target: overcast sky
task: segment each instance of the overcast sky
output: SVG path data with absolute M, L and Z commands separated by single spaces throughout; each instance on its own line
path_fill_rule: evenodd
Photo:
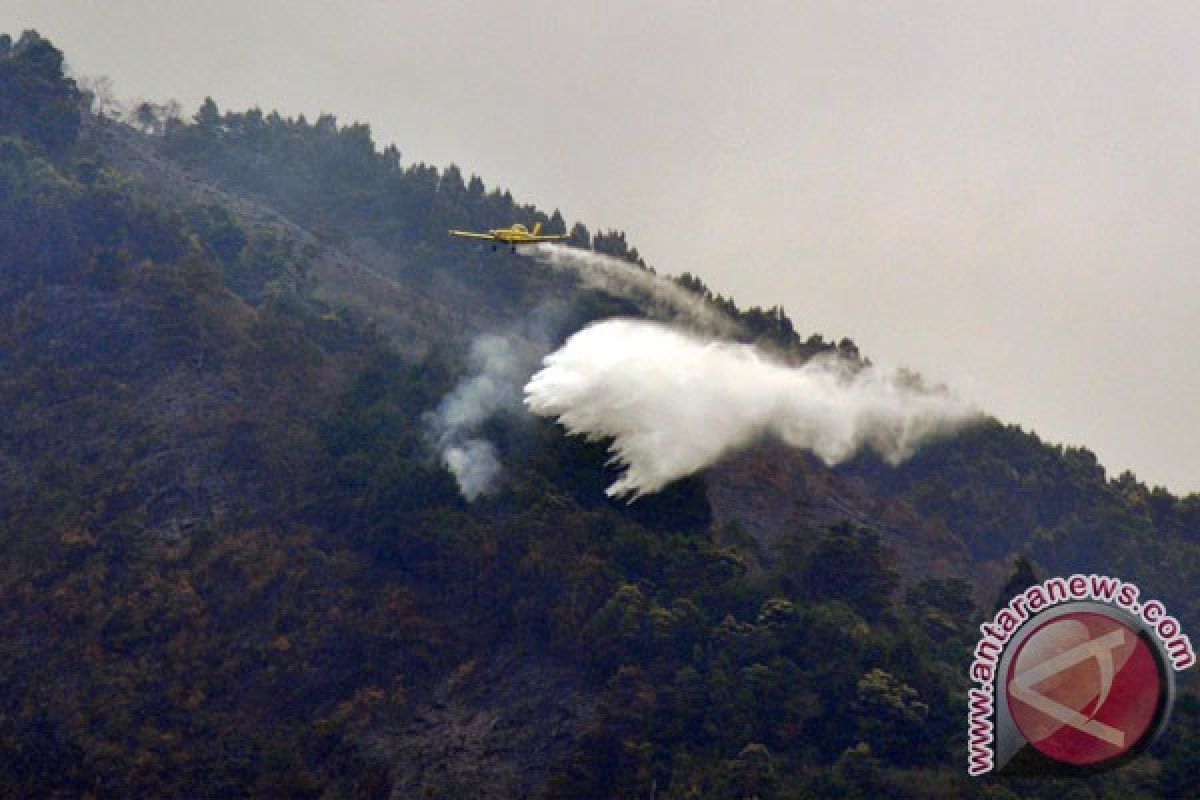
M 667 273 L 693 272 L 743 305 L 784 305 L 800 331 L 852 337 L 877 363 L 909 366 L 1048 440 L 1089 446 L 1114 475 L 1125 469 L 1179 492 L 1200 491 L 1200 215 L 1200 5 L 1193 2 L 733 2 L 354 2 L 210 0 L 0 0 L 0 30 L 36 28 L 63 49 L 76 74 L 109 76 L 120 98 L 178 99 L 189 114 L 210 94 L 222 109 L 252 106 L 370 123 L 378 144 L 396 143 L 407 162 L 454 163 L 518 197 L 596 228 L 622 228 L 651 264 Z

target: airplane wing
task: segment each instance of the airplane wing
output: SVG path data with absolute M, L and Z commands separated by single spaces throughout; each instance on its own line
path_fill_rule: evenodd
M 497 240 L 498 237 L 493 236 L 492 234 L 471 232 L 458 230 L 451 230 L 448 232 L 452 235 L 467 238 L 490 240 Z

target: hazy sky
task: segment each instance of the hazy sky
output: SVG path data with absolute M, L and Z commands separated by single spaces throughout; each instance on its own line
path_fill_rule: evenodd
M 1193 2 L 729 2 L 391 2 L 100 0 L 0 0 L 0 30 L 36 28 L 63 49 L 77 74 L 109 76 L 120 98 L 178 99 L 190 114 L 208 94 L 224 109 L 252 107 L 370 122 L 378 144 L 396 143 L 407 161 L 452 162 L 527 201 L 597 228 L 620 228 L 660 272 L 692 271 L 741 304 L 784 305 L 801 331 L 851 337 L 878 363 L 913 366 L 1000 416 L 1057 441 L 1095 449 L 1112 475 L 1131 467 L 1143 480 L 1181 492 L 1200 491 L 1200 216 L 1200 6 Z

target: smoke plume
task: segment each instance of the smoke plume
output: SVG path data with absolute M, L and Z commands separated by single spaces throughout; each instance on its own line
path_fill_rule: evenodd
M 809 450 L 832 466 L 866 447 L 897 465 L 931 437 L 956 431 L 978 415 L 972 407 L 944 393 L 923 390 L 908 379 L 833 357 L 816 358 L 797 368 L 774 363 L 752 346 L 704 339 L 652 322 L 615 318 L 584 328 L 544 359 L 543 368 L 525 385 L 525 403 L 534 414 L 555 418 L 571 434 L 583 434 L 590 440 L 611 438 L 612 461 L 625 469 L 606 494 L 636 498 L 714 463 L 723 455 L 770 434 L 793 446 Z
M 436 409 L 423 414 L 426 440 L 443 464 L 454 476 L 465 499 L 473 501 L 492 490 L 503 469 L 496 447 L 482 435 L 487 420 L 498 412 L 525 413 L 521 395 L 522 387 L 541 359 L 559 340 L 564 323 L 570 314 L 570 302 L 557 298 L 547 298 L 502 332 L 478 335 L 469 345 L 465 376 L 439 403 Z
M 668 279 L 621 259 L 592 251 L 556 244 L 542 243 L 530 248 L 522 248 L 519 252 L 530 255 L 542 263 L 560 271 L 568 271 L 576 275 L 583 285 L 634 301 L 642 311 L 653 317 L 687 324 L 691 327 L 730 337 L 736 333 L 739 325 L 705 299 L 681 287 Z
M 490 491 L 501 469 L 494 446 L 479 435 L 485 421 L 500 409 L 520 409 L 520 386 L 528 372 L 528 356 L 523 357 L 508 337 L 486 334 L 475 338 L 468 351 L 468 374 L 439 404 L 436 410 L 426 413 L 424 417 L 427 435 L 447 469 L 453 474 L 464 497 L 470 502 Z

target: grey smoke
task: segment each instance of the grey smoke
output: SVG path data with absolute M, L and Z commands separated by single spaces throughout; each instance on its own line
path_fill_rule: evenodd
M 670 482 L 709 466 L 726 454 L 768 435 L 813 453 L 832 466 L 866 447 L 892 464 L 899 464 L 930 438 L 955 432 L 979 415 L 973 407 L 944 392 L 924 390 L 904 373 L 889 373 L 834 357 L 819 357 L 795 368 L 774 362 L 754 346 L 707 339 L 644 320 L 612 319 L 585 327 L 544 360 L 544 366 L 525 386 L 525 403 L 533 413 L 556 419 L 571 434 L 582 434 L 590 440 L 611 439 L 612 461 L 626 469 L 607 492 L 610 496 L 638 496 L 659 491 Z
M 460 443 L 447 444 L 442 451 L 443 463 L 454 476 L 465 499 L 472 502 L 481 495 L 489 492 L 502 469 L 493 444 L 485 439 L 470 438 Z
M 470 502 L 491 491 L 501 470 L 495 447 L 479 435 L 488 418 L 499 411 L 521 409 L 520 386 L 529 372 L 530 355 L 520 351 L 509 337 L 485 333 L 474 340 L 469 347 L 467 375 L 424 419 L 428 436 L 446 468 L 453 474 L 464 497 Z
M 503 332 L 481 334 L 471 341 L 467 354 L 467 368 L 463 378 L 439 403 L 437 408 L 424 414 L 426 439 L 442 463 L 454 476 L 465 499 L 472 502 L 495 489 L 503 468 L 497 448 L 481 434 L 489 417 L 501 412 L 523 415 L 522 388 L 544 354 L 550 350 L 570 309 L 569 302 L 552 297 L 542 302 Z

